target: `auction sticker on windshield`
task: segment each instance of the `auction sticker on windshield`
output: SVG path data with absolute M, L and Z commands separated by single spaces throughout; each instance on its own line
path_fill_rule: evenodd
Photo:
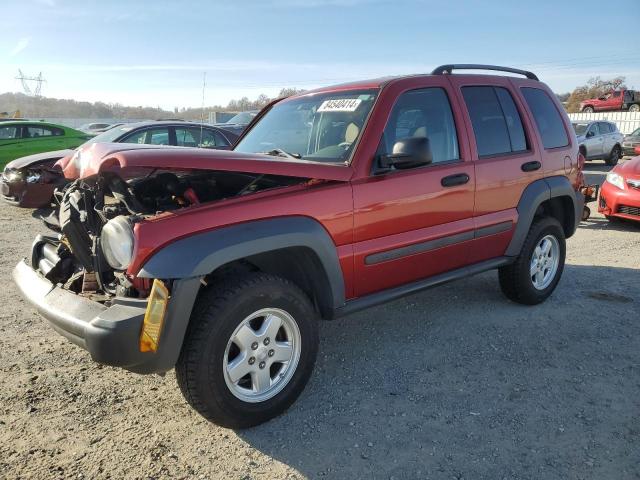
M 361 104 L 362 100 L 358 99 L 332 99 L 328 100 L 325 100 L 320 106 L 317 111 L 320 112 L 354 112 L 358 107 Z

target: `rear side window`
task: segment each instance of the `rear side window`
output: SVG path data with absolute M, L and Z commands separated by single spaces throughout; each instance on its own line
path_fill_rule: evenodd
M 23 133 L 25 138 L 34 138 L 50 136 L 61 136 L 64 134 L 63 130 L 58 128 L 52 127 L 36 126 L 28 125 Z
M 607 134 L 612 133 L 611 124 L 604 122 L 600 122 L 599 125 L 600 130 L 601 134 Z
M 472 123 L 479 157 L 485 157 L 523 151 L 527 150 L 527 143 L 521 119 L 510 93 L 505 88 L 488 86 L 463 87 L 462 91 Z
M 537 88 L 523 87 L 522 92 L 525 99 L 534 117 L 535 122 L 543 143 L 544 149 L 549 149 L 567 146 L 570 143 L 561 117 L 553 102 L 546 92 Z

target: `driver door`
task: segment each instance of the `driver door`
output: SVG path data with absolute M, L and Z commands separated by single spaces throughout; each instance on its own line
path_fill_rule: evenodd
M 406 91 L 398 96 L 384 130 L 370 177 L 353 183 L 354 209 L 354 246 L 355 296 L 362 296 L 429 277 L 465 265 L 468 257 L 468 247 L 473 238 L 473 215 L 475 178 L 473 162 L 468 157 L 468 148 L 460 144 L 466 137 L 460 111 L 455 105 L 449 82 L 444 77 L 424 79 L 425 86 Z M 391 153 L 396 141 L 409 137 L 428 137 L 433 159 L 431 164 L 404 169 L 379 169 L 379 156 Z
M 594 121 L 590 126 L 588 130 L 585 135 L 585 140 L 584 144 L 586 149 L 587 154 L 587 158 L 598 158 L 602 156 L 603 152 L 603 144 L 604 140 L 599 130 L 598 123 Z

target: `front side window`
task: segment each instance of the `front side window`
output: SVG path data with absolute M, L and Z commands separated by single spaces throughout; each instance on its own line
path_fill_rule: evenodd
M 0 140 L 9 139 L 14 139 L 18 137 L 19 128 L 14 126 L 0 126 Z
M 186 147 L 197 147 L 199 142 L 195 139 L 200 136 L 196 132 L 192 132 L 190 129 L 184 128 L 175 128 L 176 140 L 176 145 Z
M 600 134 L 599 128 L 597 123 L 593 123 L 589 129 L 588 134 L 586 135 L 593 136 L 599 136 Z
M 522 93 L 532 113 L 539 133 L 542 139 L 543 145 L 545 149 L 549 149 L 563 147 L 569 145 L 569 139 L 566 132 L 563 121 L 555 105 L 547 93 L 541 89 L 529 87 L 522 87 Z
M 608 134 L 612 132 L 610 124 L 605 122 L 600 122 L 599 125 L 599 127 L 601 134 Z
M 585 135 L 589 125 L 588 123 L 573 123 L 572 125 L 577 136 Z
M 63 135 L 63 131 L 60 129 L 41 126 L 30 126 L 32 125 L 26 127 L 23 133 L 25 138 L 35 138 L 51 136 L 59 136 Z
M 480 158 L 513 153 L 527 150 L 527 143 L 521 119 L 510 93 L 505 88 L 489 86 L 462 87 L 463 96 L 471 119 L 478 152 Z
M 183 132 L 191 138 L 195 145 L 183 145 L 186 146 L 195 146 L 203 148 L 211 148 L 215 147 L 228 146 L 229 144 L 223 136 L 216 131 L 204 128 L 190 127 L 186 129 L 176 128 L 177 145 L 181 145 L 181 139 Z
M 366 120 L 377 96 L 377 89 L 322 93 L 290 98 L 274 105 L 235 147 L 234 151 L 246 153 L 263 153 L 280 157 L 285 157 L 292 161 L 303 160 L 347 165 L 350 161 L 351 154 L 364 128 Z
M 383 155 L 392 153 L 394 144 L 400 140 L 412 137 L 425 137 L 429 139 L 429 143 L 432 153 L 432 163 L 438 163 L 459 160 L 459 150 L 455 124 L 449 100 L 444 89 L 437 87 L 404 92 L 399 98 L 394 106 L 384 131 L 379 153 Z
M 122 140 L 122 143 L 149 144 L 156 145 L 169 145 L 169 137 L 168 128 L 153 128 L 135 132 Z

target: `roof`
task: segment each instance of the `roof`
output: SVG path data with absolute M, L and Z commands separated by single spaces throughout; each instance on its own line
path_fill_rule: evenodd
M 472 64 L 449 64 L 440 66 L 435 69 L 430 73 L 423 73 L 393 76 L 388 76 L 346 83 L 323 87 L 295 95 L 290 98 L 323 92 L 344 91 L 348 90 L 369 89 L 381 88 L 390 82 L 419 77 L 428 77 L 436 75 L 452 74 L 453 70 L 469 70 L 492 71 L 522 75 L 529 79 L 538 80 L 537 76 L 531 72 L 512 68 L 492 65 Z M 474 75 L 493 76 L 490 74 L 456 73 L 455 75 L 465 76 Z

